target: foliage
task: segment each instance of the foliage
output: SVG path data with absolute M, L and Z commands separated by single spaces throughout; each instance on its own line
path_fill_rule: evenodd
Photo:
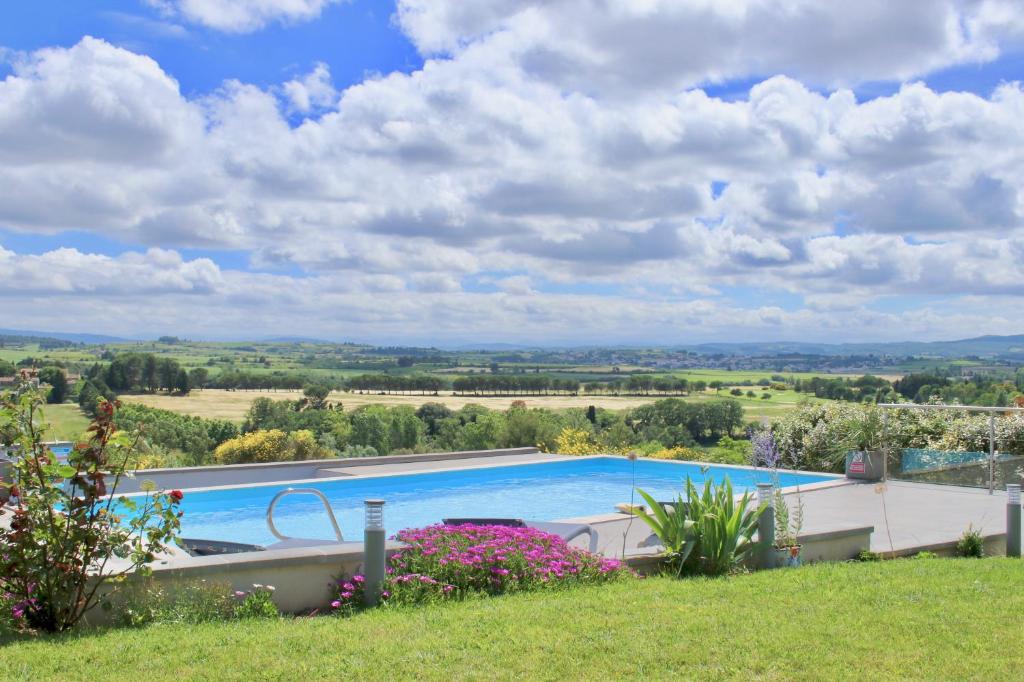
M 868 550 L 862 550 L 857 553 L 856 561 L 861 562 L 878 562 L 882 560 L 881 554 Z
M 803 525 L 803 502 L 797 489 L 795 506 L 791 509 L 788 498 L 782 493 L 778 470 L 782 457 L 773 433 L 769 429 L 750 430 L 751 453 L 750 462 L 754 467 L 768 467 L 773 485 L 773 509 L 775 525 L 775 547 L 780 548 L 790 548 L 798 546 L 798 538 Z
M 984 540 L 980 530 L 969 526 L 961 536 L 956 545 L 956 551 L 957 555 L 962 557 L 981 558 L 985 556 Z
M 839 403 L 817 404 L 803 403 L 794 411 L 775 423 L 773 429 L 784 465 L 789 468 L 825 471 L 841 471 L 846 450 L 853 447 L 881 447 L 882 443 L 881 416 L 877 407 Z M 918 410 L 889 410 L 885 436 L 891 449 L 922 448 L 946 451 L 987 451 L 989 447 L 988 416 L 974 415 L 954 409 L 928 411 Z M 1000 451 L 1009 454 L 1024 455 L 1024 414 L 997 415 L 995 422 L 997 443 Z
M 66 373 L 65 369 L 50 366 L 41 368 L 38 375 L 41 382 L 49 385 L 50 389 L 47 395 L 47 402 L 51 404 L 61 404 L 67 399 L 69 390 Z
M 648 452 L 644 452 L 644 456 L 653 459 L 675 460 L 688 461 L 706 461 L 707 453 L 692 448 L 682 447 L 665 448 L 661 448 Z
M 646 502 L 650 511 L 637 507 L 631 508 L 632 512 L 648 525 L 664 547 L 663 558 L 668 569 L 678 577 L 682 574 L 687 561 L 696 544 L 693 530 L 695 523 L 687 514 L 687 502 L 680 493 L 670 506 L 663 505 L 643 490 L 636 490 Z
M 838 455 L 845 455 L 847 451 L 874 451 L 882 448 L 885 434 L 881 409 L 873 406 L 864 406 L 855 411 L 845 425 L 844 439 L 839 443 Z
M 53 632 L 71 629 L 89 609 L 104 601 L 130 573 L 146 571 L 150 562 L 172 541 L 180 524 L 177 504 L 183 496 L 178 490 L 167 494 L 146 494 L 140 499 L 115 496 L 136 443 L 114 427 L 118 403 L 101 403 L 98 416 L 88 429 L 88 440 L 76 444 L 63 465 L 40 440 L 45 429 L 39 412 L 40 394 L 30 391 L 4 395 L 0 403 L 0 431 L 17 432 L 13 444 L 21 448 L 13 463 L 13 508 L 0 510 L 8 519 L 0 527 L 0 589 L 14 604 L 14 615 L 27 627 Z
M 194 624 L 232 620 L 239 601 L 228 583 L 200 581 L 182 581 L 170 586 L 164 586 L 149 580 L 130 580 L 118 601 L 111 606 L 120 623 L 127 626 L 140 626 L 152 623 L 177 623 Z
M 254 584 L 250 590 L 232 590 L 229 583 L 201 580 L 181 581 L 169 586 L 163 586 L 152 581 L 131 581 L 114 608 L 119 621 L 126 626 L 139 626 L 156 623 L 162 624 L 177 623 L 194 624 L 256 618 L 275 617 L 281 615 L 272 599 L 274 586 Z
M 278 617 L 280 613 L 272 598 L 275 588 L 271 585 L 253 584 L 251 589 L 246 591 L 235 591 L 234 596 L 238 602 L 233 612 L 233 616 L 240 619 L 251 618 L 271 618 Z
M 156 454 L 162 451 L 180 451 L 184 456 L 182 464 L 191 465 L 209 464 L 213 450 L 222 443 L 238 436 L 238 428 L 231 422 L 224 420 L 215 420 L 185 415 L 132 403 L 123 406 L 117 413 L 116 424 L 119 429 L 139 434 L 151 453 Z M 172 463 L 176 458 L 169 456 L 164 458 L 163 466 Z
M 555 452 L 566 455 L 578 455 L 582 456 L 599 454 L 600 448 L 598 444 L 593 441 L 590 432 L 583 429 L 579 429 L 568 427 L 562 430 L 556 438 L 555 447 Z
M 381 595 L 388 605 L 417 604 L 488 595 L 609 582 L 631 574 L 619 561 L 605 558 L 568 546 L 562 538 L 533 529 L 483 525 L 436 525 L 420 529 L 409 529 L 399 532 L 394 538 L 406 544 L 389 559 L 387 576 Z M 338 580 L 332 607 L 347 613 L 360 605 L 362 597 L 363 576 Z
M 287 432 L 306 430 L 310 431 L 319 439 L 326 435 L 330 435 L 333 449 L 342 448 L 350 442 L 352 428 L 348 416 L 341 409 L 317 398 L 320 393 L 316 391 L 311 400 L 308 396 L 296 401 L 281 400 L 277 401 L 266 398 L 258 398 L 253 401 L 247 413 L 241 429 L 243 433 L 262 430 L 271 430 L 275 429 Z
M 144 391 L 153 392 L 157 390 L 187 394 L 191 388 L 187 372 L 180 365 L 177 360 L 148 353 L 124 352 L 115 355 L 103 373 L 102 378 L 106 385 L 116 391 Z
M 804 509 L 803 502 L 798 491 L 795 496 L 795 504 L 791 507 L 780 487 L 776 485 L 773 491 L 773 506 L 775 525 L 775 547 L 780 548 L 790 548 L 799 546 L 799 534 L 803 527 Z
M 299 431 L 289 434 L 279 430 L 273 429 L 266 431 L 257 431 L 245 434 L 222 443 L 214 452 L 214 461 L 219 464 L 258 463 L 321 459 L 334 455 L 318 444 L 311 431 Z
M 757 520 L 762 509 L 750 509 L 751 496 L 746 492 L 736 501 L 731 482 L 727 477 L 718 486 L 709 478 L 704 481 L 703 489 L 699 491 L 688 476 L 685 485 L 685 502 L 681 495 L 670 513 L 683 516 L 674 520 L 644 491 L 637 489 L 651 507 L 658 526 L 663 528 L 666 518 L 672 522 L 670 528 L 679 529 L 685 526 L 684 518 L 690 522 L 688 543 L 693 545 L 684 551 L 686 555 L 681 561 L 677 574 L 721 575 L 732 571 L 753 546 L 751 539 L 757 528 Z M 666 557 L 671 566 L 680 559 L 671 556 L 666 545 Z M 657 533 L 648 515 L 638 514 Z M 658 508 L 666 517 L 658 517 Z M 677 546 L 679 538 L 672 538 Z
M 666 398 L 634 409 L 629 416 L 634 428 L 643 440 L 657 440 L 667 447 L 691 446 L 697 441 L 717 440 L 724 435 L 730 435 L 743 424 L 743 409 L 741 403 L 733 399 L 716 400 L 699 403 L 691 403 L 675 398 Z
M 747 440 L 733 438 L 724 434 L 713 447 L 702 449 L 699 457 L 694 461 L 700 461 L 712 463 L 732 464 L 739 465 L 746 464 L 751 458 L 751 443 Z

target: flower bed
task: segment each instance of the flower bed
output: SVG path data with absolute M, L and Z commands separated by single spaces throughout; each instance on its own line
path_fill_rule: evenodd
M 559 537 L 533 529 L 502 526 L 435 525 L 420 529 L 410 529 L 399 532 L 394 538 L 408 544 L 390 558 L 381 598 L 387 603 L 398 604 L 421 603 L 481 595 L 563 587 L 570 585 L 609 582 L 633 574 L 621 562 L 596 555 L 569 546 Z M 359 575 L 337 581 L 337 599 L 331 605 L 338 610 L 350 610 L 362 603 L 364 579 Z

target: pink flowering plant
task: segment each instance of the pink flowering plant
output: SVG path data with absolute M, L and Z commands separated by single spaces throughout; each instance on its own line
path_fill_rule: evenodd
M 425 528 L 403 530 L 394 537 L 407 545 L 390 558 L 381 597 L 388 604 L 416 604 L 477 596 L 609 582 L 634 574 L 619 561 L 605 558 L 570 546 L 561 538 L 535 529 L 488 525 L 434 525 Z M 362 604 L 364 580 L 361 575 L 338 581 L 332 608 L 341 611 L 350 611 Z

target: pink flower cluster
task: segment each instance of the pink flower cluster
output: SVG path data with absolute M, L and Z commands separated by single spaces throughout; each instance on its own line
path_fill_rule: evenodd
M 458 526 L 435 525 L 424 528 L 400 531 L 394 538 L 408 545 L 391 557 L 382 596 L 390 603 L 420 603 L 480 594 L 493 594 L 556 587 L 573 584 L 590 584 L 611 581 L 632 573 L 618 561 L 604 558 L 569 546 L 559 537 L 530 528 L 464 525 Z M 351 581 L 339 580 L 337 596 L 331 606 L 337 610 L 357 607 L 362 599 L 362 590 L 348 589 L 359 576 L 355 576 Z

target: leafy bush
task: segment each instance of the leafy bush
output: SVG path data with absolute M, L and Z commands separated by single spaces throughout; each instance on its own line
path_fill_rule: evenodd
M 114 607 L 114 611 L 121 624 L 129 626 L 140 626 L 152 623 L 179 623 L 194 624 L 231 620 L 238 602 L 228 583 L 201 581 L 180 582 L 169 589 L 150 581 L 132 582 Z
M 272 598 L 275 590 L 274 586 L 269 585 L 253 584 L 252 589 L 247 591 L 236 591 L 233 595 L 239 600 L 233 612 L 233 616 L 239 619 L 262 618 L 271 618 L 278 617 L 280 613 Z
M 785 465 L 790 468 L 826 471 L 842 471 L 846 449 L 865 447 L 876 448 L 880 446 L 881 423 L 878 408 L 847 403 L 803 404 L 774 424 L 773 428 Z M 887 444 L 894 449 L 917 448 L 950 451 L 987 451 L 989 447 L 988 417 L 973 415 L 953 409 L 932 411 L 914 410 L 890 410 L 886 432 Z M 995 420 L 997 444 L 1001 452 L 1024 456 L 1024 415 L 999 415 Z
M 958 541 L 955 548 L 957 555 L 962 557 L 981 558 L 985 556 L 984 541 L 980 530 L 970 526 L 964 532 Z
M 556 439 L 555 446 L 555 452 L 566 455 L 577 455 L 582 456 L 599 454 L 600 450 L 600 446 L 593 440 L 589 431 L 582 429 L 567 427 L 560 432 Z
M 494 594 L 609 582 L 632 574 L 619 561 L 608 559 L 568 546 L 561 538 L 533 529 L 502 526 L 436 525 L 425 528 L 404 530 L 395 535 L 396 539 L 407 544 L 389 559 L 387 576 L 381 596 L 385 604 L 416 604 Z M 342 612 L 351 611 L 361 605 L 364 579 L 359 575 L 338 581 L 332 608 Z
M 703 459 L 707 453 L 699 451 L 693 448 L 681 447 L 666 448 L 662 448 L 646 453 L 643 456 L 654 459 L 675 460 L 688 461 L 707 461 Z
M 682 574 L 688 558 L 696 545 L 693 531 L 694 521 L 688 518 L 686 501 L 680 493 L 670 507 L 666 508 L 643 490 L 637 490 L 651 511 L 635 507 L 631 509 L 632 513 L 638 516 L 648 525 L 664 547 L 663 558 L 667 568 L 678 577 Z
M 148 565 L 173 539 L 179 527 L 178 503 L 182 497 L 180 490 L 134 498 L 116 497 L 117 489 L 134 451 L 135 442 L 114 427 L 118 403 L 100 402 L 97 416 L 88 429 L 88 440 L 77 444 L 62 465 L 40 438 L 45 429 L 38 410 L 41 399 L 39 392 L 19 392 L 0 397 L 0 432 L 16 435 L 13 443 L 21 449 L 14 461 L 10 494 L 17 502 L 0 510 L 7 523 L 0 523 L 0 591 L 13 605 L 15 618 L 27 627 L 56 633 L 73 627 L 87 611 L 110 597 L 129 574 L 148 572 Z M 126 520 L 120 515 L 125 512 L 133 514 Z
M 121 623 L 130 626 L 139 626 L 154 623 L 174 623 L 197 624 L 208 622 L 220 622 L 250 618 L 275 617 L 281 615 L 272 599 L 274 587 L 255 584 L 247 591 L 233 591 L 227 582 L 184 581 L 165 588 L 149 581 L 134 583 L 116 606 L 116 613 Z
M 661 506 L 647 493 L 638 489 L 638 493 L 646 500 L 652 512 L 634 508 L 633 512 L 645 522 L 666 546 L 666 561 L 680 574 L 722 575 L 731 571 L 753 547 L 752 538 L 757 528 L 757 521 L 762 509 L 749 509 L 752 498 L 746 493 L 737 501 L 728 477 L 718 486 L 710 478 L 704 481 L 703 490 L 699 492 L 691 479 L 687 476 L 685 501 L 682 495 L 669 510 Z M 688 535 L 680 549 L 681 536 L 687 529 Z
M 333 456 L 333 452 L 323 448 L 309 431 L 299 431 L 289 434 L 276 429 L 265 431 L 257 431 L 245 434 L 221 444 L 214 452 L 214 459 L 217 464 L 260 463 L 320 459 Z
M 151 455 L 149 460 L 143 460 L 141 468 L 174 465 L 180 463 L 171 451 L 179 451 L 186 456 L 181 464 L 198 465 L 208 463 L 214 448 L 225 441 L 238 436 L 238 428 L 231 422 L 224 420 L 214 420 L 181 414 L 137 404 L 126 404 L 117 412 L 116 427 L 131 432 L 138 432 L 142 437 L 145 454 Z

